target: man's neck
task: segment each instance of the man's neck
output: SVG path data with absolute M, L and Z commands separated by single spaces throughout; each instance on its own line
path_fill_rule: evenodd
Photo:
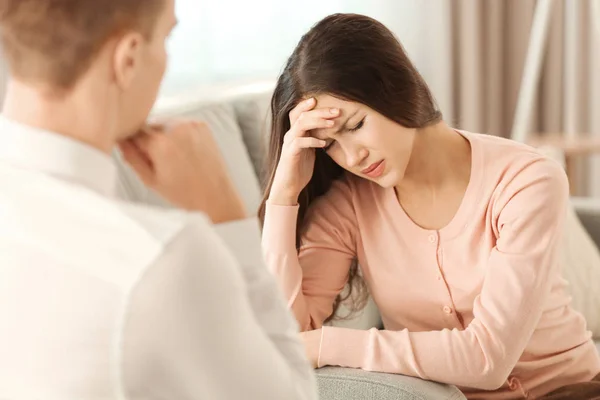
M 111 124 L 111 118 L 107 114 L 107 110 L 99 99 L 85 94 L 83 90 L 77 91 L 75 90 L 65 95 L 48 95 L 42 90 L 12 79 L 7 86 L 3 114 L 8 118 L 19 123 L 66 136 L 94 147 L 106 153 L 110 153 L 115 144 L 116 138 L 115 128 Z

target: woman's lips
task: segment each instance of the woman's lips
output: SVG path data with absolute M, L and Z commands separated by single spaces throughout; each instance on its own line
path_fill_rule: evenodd
M 373 164 L 367 168 L 361 171 L 364 175 L 374 178 L 378 177 L 384 172 L 385 166 L 385 159 L 380 161 Z

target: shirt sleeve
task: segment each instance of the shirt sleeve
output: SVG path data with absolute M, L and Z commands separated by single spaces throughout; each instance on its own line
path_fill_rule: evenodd
M 122 356 L 122 381 L 127 398 L 137 399 L 156 398 L 188 400 L 241 398 L 254 399 L 283 398 L 308 400 L 317 398 L 313 373 L 303 353 L 303 347 L 291 321 L 282 317 L 285 305 L 274 293 L 271 283 L 261 278 L 260 265 L 252 263 L 242 266 L 205 218 L 195 215 L 188 225 L 165 249 L 164 253 L 146 273 L 132 294 L 123 333 Z M 261 298 L 256 291 L 266 289 L 266 296 Z M 274 322 L 266 322 L 270 318 L 274 318 Z
M 215 230 L 238 261 L 244 279 L 250 307 L 257 322 L 275 347 L 287 361 L 289 366 L 296 370 L 298 377 L 308 385 L 314 385 L 314 372 L 307 368 L 307 360 L 304 347 L 299 345 L 298 341 L 299 329 L 297 323 L 286 306 L 283 296 L 273 277 L 269 272 L 266 267 L 261 250 L 261 236 L 257 217 L 244 220 L 216 225 Z
M 298 206 L 282 206 L 267 204 L 263 229 L 262 246 L 267 266 L 276 279 L 299 324 L 302 331 L 320 328 L 325 320 L 332 314 L 334 300 L 347 283 L 349 269 L 353 260 L 356 256 L 356 220 L 352 204 L 352 193 L 346 181 L 336 181 L 329 192 L 320 199 L 312 206 L 306 219 L 307 225 L 302 234 L 300 251 L 296 250 L 296 233 Z
M 465 330 L 447 330 L 426 332 L 357 330 L 329 327 L 323 327 L 319 366 L 334 365 L 415 376 L 429 380 L 492 391 L 503 385 L 522 354 L 542 315 L 544 304 L 550 292 L 551 276 L 559 272 L 557 251 L 568 201 L 568 184 L 565 173 L 559 165 L 550 160 L 540 159 L 520 171 L 499 193 L 494 203 L 497 234 L 496 245 L 489 258 L 481 293 L 476 297 L 473 310 L 474 319 Z

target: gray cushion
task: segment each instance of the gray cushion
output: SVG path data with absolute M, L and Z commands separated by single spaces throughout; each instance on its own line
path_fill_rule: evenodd
M 268 145 L 268 141 L 271 125 L 270 108 L 271 92 L 267 91 L 244 96 L 234 101 L 233 104 L 244 142 L 246 146 L 256 174 L 262 186 L 265 182 L 265 167 Z
M 455 387 L 422 380 L 421 379 L 399 375 L 368 372 L 363 370 L 334 367 L 327 367 L 316 370 L 320 400 L 422 400 L 429 399 L 452 400 L 466 399 L 464 395 Z

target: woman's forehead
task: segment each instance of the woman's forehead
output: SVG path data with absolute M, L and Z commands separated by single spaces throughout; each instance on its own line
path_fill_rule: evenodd
M 316 108 L 338 108 L 341 112 L 341 116 L 346 115 L 350 115 L 356 112 L 361 107 L 360 103 L 353 102 L 342 99 L 326 94 L 314 96 L 317 102 Z

